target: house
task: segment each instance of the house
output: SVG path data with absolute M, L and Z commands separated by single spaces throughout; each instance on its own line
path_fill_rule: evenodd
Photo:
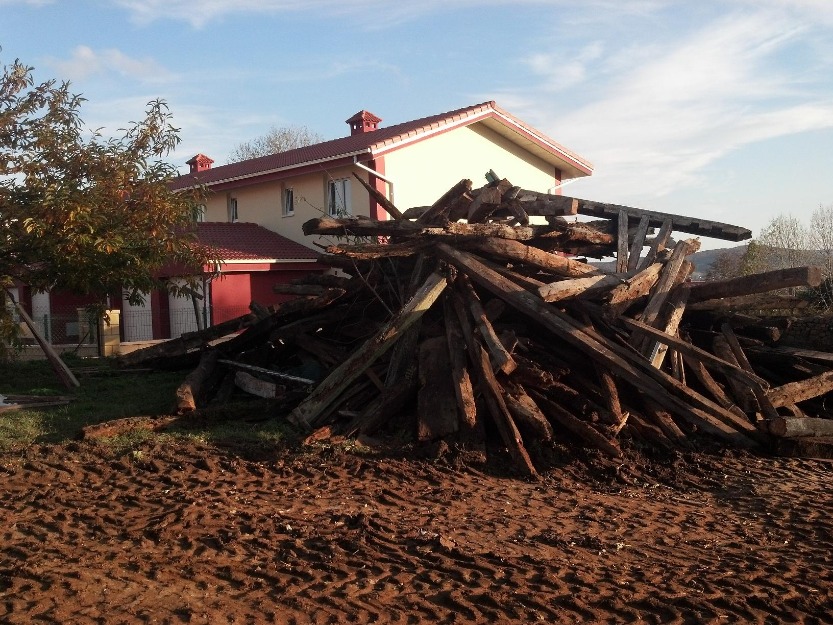
M 310 219 L 323 216 L 365 216 L 383 220 L 389 216 L 355 179 L 355 174 L 387 196 L 400 209 L 429 205 L 463 178 L 469 178 L 478 186 L 485 182 L 483 175 L 491 169 L 523 188 L 557 193 L 565 180 L 592 175 L 592 164 L 490 101 L 444 113 L 388 126 L 375 114 L 362 110 L 346 120 L 351 131 L 344 137 L 284 152 L 217 167 L 211 158 L 201 153 L 188 160 L 190 171 L 170 183 L 175 191 L 203 184 L 210 192 L 198 233 L 200 241 L 217 247 L 223 260 L 218 267 L 205 268 L 204 287 L 194 298 L 178 298 L 161 291 L 149 294 L 143 306 L 134 306 L 118 293 L 111 297 L 110 307 L 121 311 L 122 338 L 128 342 L 175 337 L 204 323 L 216 323 L 245 313 L 252 299 L 264 305 L 279 303 L 283 297 L 271 291 L 274 284 L 287 282 L 301 273 L 326 269 L 315 263 L 320 242 L 303 234 L 301 224 Z M 24 294 L 24 303 L 37 312 L 52 337 L 63 333 L 68 341 L 83 339 L 85 324 L 79 320 L 78 303 L 65 294 Z M 71 306 L 60 316 L 65 301 Z
M 485 182 L 484 174 L 491 169 L 520 187 L 541 191 L 556 190 L 565 180 L 593 174 L 590 163 L 490 101 L 453 111 L 385 127 L 379 117 L 363 109 L 345 121 L 351 127 L 349 136 L 289 151 L 217 167 L 210 158 L 200 153 L 188 161 L 191 170 L 172 183 L 176 190 L 200 184 L 212 192 L 204 213 L 207 221 L 254 222 L 309 247 L 314 242 L 303 234 L 301 224 L 314 217 L 350 215 L 386 219 L 387 214 L 354 178 L 356 174 L 383 193 L 401 210 L 431 204 L 460 179 L 469 178 L 478 186 Z

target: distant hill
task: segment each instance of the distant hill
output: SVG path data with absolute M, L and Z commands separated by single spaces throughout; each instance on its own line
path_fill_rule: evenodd
M 729 253 L 737 257 L 738 263 L 746 250 L 747 245 L 743 245 L 697 252 L 688 258 L 695 264 L 695 270 L 691 277 L 693 280 L 702 280 L 720 254 L 725 253 Z M 615 271 L 616 264 L 615 261 L 610 261 L 596 262 L 592 261 L 589 263 L 606 271 Z
M 719 255 L 724 253 L 728 253 L 737 258 L 738 263 L 746 251 L 748 245 L 741 245 L 741 246 L 722 248 L 697 252 L 688 258 L 695 264 L 695 270 L 691 277 L 695 280 L 703 279 Z

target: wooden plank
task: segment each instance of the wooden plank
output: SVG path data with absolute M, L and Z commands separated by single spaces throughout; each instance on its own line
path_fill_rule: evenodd
M 635 219 L 640 219 L 644 216 L 649 217 L 649 227 L 661 227 L 665 221 L 670 222 L 674 231 L 682 232 L 694 235 L 732 241 L 743 241 L 751 238 L 752 234 L 750 230 L 741 227 L 714 221 L 677 215 L 673 214 L 587 200 L 578 199 L 578 214 L 601 217 L 609 219 L 617 219 L 620 211 L 624 210 L 629 217 Z M 573 199 L 565 197 L 565 201 Z
M 653 264 L 658 256 L 666 247 L 672 231 L 672 222 L 669 220 L 664 220 L 657 234 L 654 238 L 645 257 L 637 263 L 637 271 L 641 271 Z
M 649 226 L 649 217 L 644 214 L 641 218 L 630 249 L 628 252 L 628 261 L 626 270 L 630 272 L 636 271 L 638 266 L 642 250 L 644 246 L 647 233 Z
M 267 399 L 274 399 L 278 393 L 278 385 L 274 383 L 262 380 L 244 371 L 236 371 L 234 378 L 235 385 L 242 390 L 250 394 Z
M 669 298 L 667 302 L 671 309 L 669 317 L 664 326 L 661 330 L 670 335 L 676 335 L 685 310 L 687 295 L 685 291 L 672 294 Z M 668 344 L 656 341 L 652 343 L 648 343 L 649 346 L 646 352 L 652 365 L 657 368 L 661 367 L 668 349 Z
M 338 398 L 338 396 L 380 356 L 390 349 L 408 328 L 420 319 L 446 287 L 446 278 L 439 273 L 432 273 L 410 301 L 370 339 L 361 346 L 312 391 L 309 396 L 294 409 L 288 417 L 290 421 L 301 427 L 309 429 L 315 423 L 315 419 Z
M 474 364 L 478 371 L 481 391 L 485 404 L 516 467 L 525 475 L 536 477 L 538 474 L 531 460 L 525 447 L 521 436 L 507 407 L 500 387 L 494 375 L 487 351 L 479 345 L 474 347 L 478 355 L 477 360 Z
M 618 228 L 617 241 L 617 246 L 616 269 L 617 273 L 623 273 L 627 271 L 629 246 L 628 241 L 628 213 L 623 209 L 618 210 L 617 223 Z

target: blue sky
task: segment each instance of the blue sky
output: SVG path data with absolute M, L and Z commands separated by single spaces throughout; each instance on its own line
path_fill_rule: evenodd
M 346 119 L 360 109 L 370 110 L 391 124 L 491 100 L 593 162 L 595 175 L 565 187 L 564 194 L 729 222 L 758 231 L 779 214 L 791 214 L 807 222 L 814 208 L 833 203 L 833 0 L 442 0 L 339 0 L 0 0 L 0 60 L 5 65 L 17 58 L 36 67 L 36 79 L 70 79 L 73 90 L 87 97 L 82 116 L 89 126 L 114 130 L 141 116 L 146 102 L 157 97 L 168 101 L 183 141 L 169 159 L 179 165 L 199 151 L 223 164 L 236 144 L 259 136 L 273 126 L 304 125 L 329 139 L 347 135 Z M 725 245 L 704 238 L 704 248 Z

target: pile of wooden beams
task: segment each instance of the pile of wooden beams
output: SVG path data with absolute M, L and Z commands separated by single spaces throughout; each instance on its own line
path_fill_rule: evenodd
M 408 428 L 416 440 L 484 454 L 491 449 L 505 450 L 521 473 L 536 474 L 536 455 L 554 444 L 589 446 L 616 457 L 623 437 L 661 448 L 689 447 L 702 436 L 745 448 L 766 448 L 774 435 L 823 431 L 830 423 L 823 396 L 833 389 L 833 371 L 822 360 L 781 352 L 761 336 L 763 325 L 727 311 L 722 301 L 788 288 L 817 285 L 822 279 L 818 268 L 807 267 L 718 282 L 692 283 L 689 256 L 699 248 L 698 238 L 671 240 L 674 232 L 738 241 L 750 237 L 748 230 L 727 224 L 526 191 L 496 178 L 478 190 L 464 179 L 431 205 L 402 212 L 369 186 L 367 191 L 390 212 L 391 220 L 319 218 L 303 224 L 306 235 L 333 237 L 319 260 L 338 271 L 277 288 L 298 298 L 268 310 L 255 306 L 251 315 L 129 355 L 125 364 L 198 363 L 177 392 L 178 411 L 184 414 L 243 390 L 273 400 L 278 411 L 302 429 L 322 435 L 372 435 L 383 428 Z M 616 269 L 607 272 L 586 259 L 615 256 Z M 577 213 L 602 219 L 578 221 Z M 232 338 L 208 346 L 224 333 Z

